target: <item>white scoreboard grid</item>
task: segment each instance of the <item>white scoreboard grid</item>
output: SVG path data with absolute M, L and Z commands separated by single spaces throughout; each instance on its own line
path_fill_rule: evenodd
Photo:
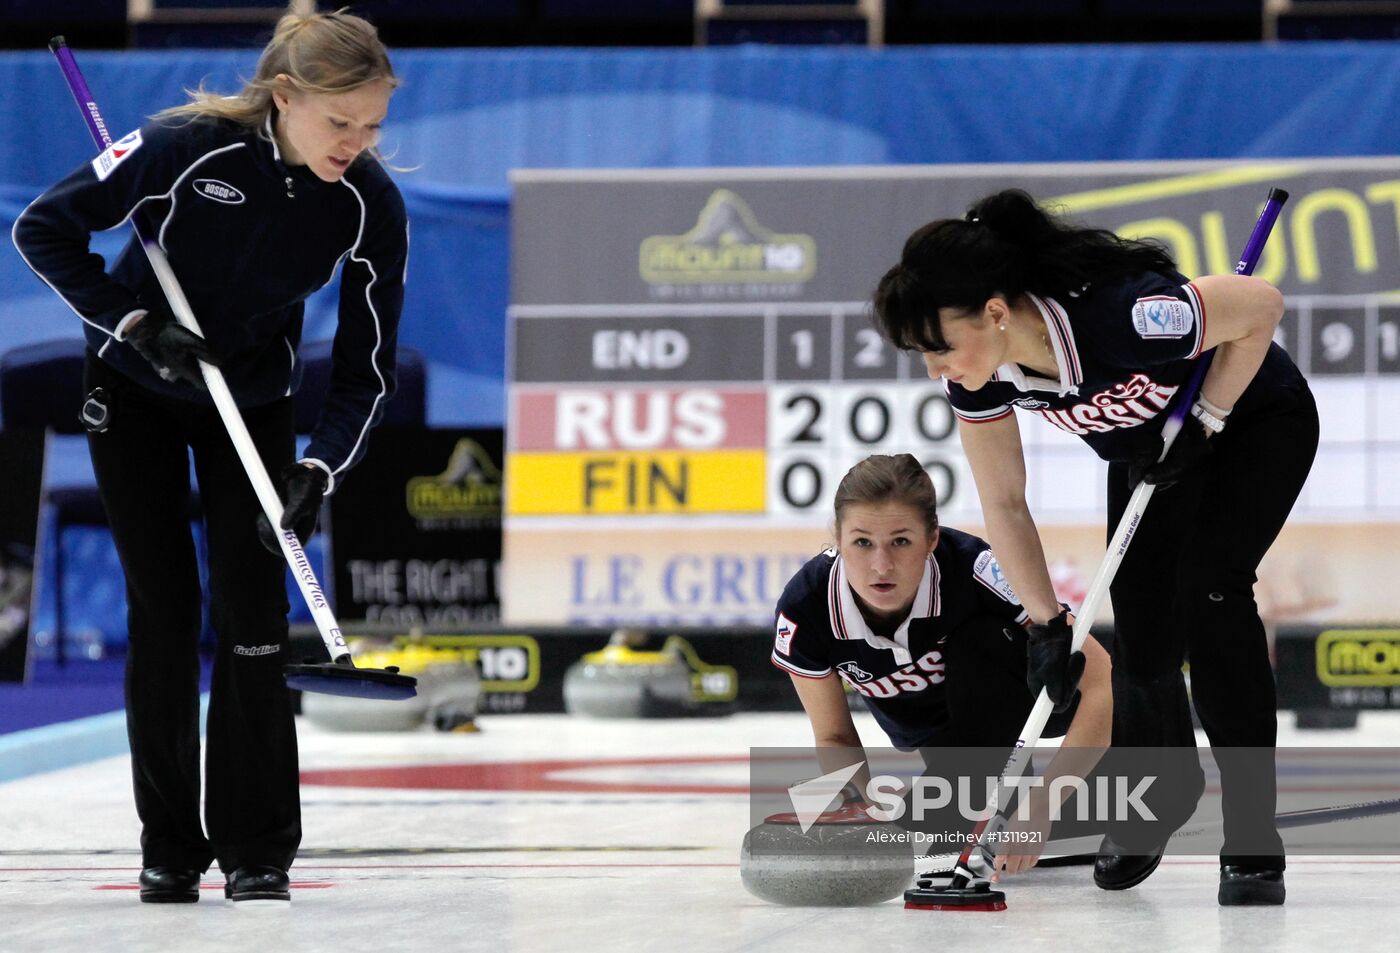
M 873 329 L 864 302 L 737 304 L 513 307 L 512 320 L 639 319 L 691 342 L 694 330 L 715 316 L 751 319 L 751 333 L 732 343 L 746 357 L 726 363 L 733 373 L 678 384 L 668 378 L 669 368 L 639 366 L 656 360 L 638 347 L 626 369 L 634 380 L 607 384 L 610 390 L 720 393 L 746 390 L 760 396 L 766 413 L 764 514 L 776 525 L 828 520 L 835 485 L 850 466 L 872 453 L 912 452 L 921 458 L 934 481 L 946 521 L 980 522 L 980 511 L 942 382 L 929 380 L 918 355 L 896 352 Z M 1305 521 L 1400 519 L 1400 295 L 1291 296 L 1276 338 L 1310 379 L 1323 421 L 1318 463 L 1292 518 Z M 1078 438 L 1020 412 L 1028 472 L 1028 500 L 1039 521 L 1081 524 L 1101 519 L 1105 503 L 1103 466 Z M 587 433 L 567 432 L 568 421 L 555 420 L 557 451 L 652 450 L 666 442 L 663 435 L 645 435 L 589 446 Z M 516 384 L 514 393 L 568 391 L 596 386 L 585 371 L 572 380 L 561 366 L 550 384 Z M 716 433 L 711 444 L 691 443 L 690 450 L 719 449 L 724 437 Z M 591 341 L 575 352 L 583 360 L 594 353 Z M 594 526 L 602 514 L 578 514 Z M 631 434 L 648 429 L 630 421 Z
M 791 572 L 830 539 L 833 489 L 850 466 L 871 453 L 914 452 L 938 488 L 942 522 L 979 532 L 980 506 L 941 381 L 929 381 L 919 356 L 895 352 L 870 324 L 868 300 L 821 296 L 821 290 L 867 293 L 897 255 L 908 225 L 926 220 L 907 190 L 956 209 L 1000 178 L 1017 177 L 1035 192 L 1072 190 L 1073 178 L 1098 183 L 1148 178 L 1142 185 L 1112 186 L 1070 196 L 1070 207 L 1120 200 L 1142 219 L 1118 231 L 1151 235 L 1151 227 L 1199 216 L 1202 238 L 1190 256 L 1218 271 L 1226 221 L 1242 236 L 1263 183 L 1278 179 L 1296 192 L 1260 267 L 1286 290 L 1287 311 L 1277 337 L 1311 381 L 1323 423 L 1318 460 L 1279 547 L 1278 591 L 1298 592 L 1322 578 L 1333 591 L 1307 602 L 1400 615 L 1400 596 L 1360 578 L 1397 565 L 1387 525 L 1400 523 L 1400 290 L 1400 198 L 1400 163 L 1363 162 L 1238 168 L 1195 174 L 1202 165 L 1011 170 L 968 169 L 884 171 L 861 183 L 858 170 L 802 170 L 786 182 L 780 169 L 666 173 L 529 173 L 514 234 L 508 426 L 504 607 L 507 620 L 565 622 L 762 622 Z M 1087 574 L 1102 551 L 1106 466 L 1075 436 L 1021 413 L 1029 507 L 1047 534 L 1047 548 Z M 1371 199 L 1369 247 L 1357 240 L 1356 195 Z M 729 281 L 685 271 L 730 268 Z M 1205 209 L 1181 210 L 1181 194 Z

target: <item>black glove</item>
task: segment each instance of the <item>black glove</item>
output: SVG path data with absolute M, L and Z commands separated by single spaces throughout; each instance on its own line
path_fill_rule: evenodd
M 1071 652 L 1073 634 L 1067 610 L 1044 624 L 1033 624 L 1028 628 L 1027 667 L 1027 686 L 1037 698 L 1042 687 L 1047 690 L 1055 713 L 1061 713 L 1067 710 L 1073 700 L 1085 666 L 1085 658 L 1082 652 Z
M 1151 448 L 1142 452 L 1129 464 L 1129 486 L 1135 489 L 1139 483 L 1146 482 L 1157 486 L 1158 490 L 1164 490 L 1172 486 L 1182 478 L 1185 473 L 1213 451 L 1207 432 L 1199 420 L 1188 416 L 1165 458 L 1158 462 L 1161 452 L 1161 437 L 1156 437 L 1151 443 Z
M 209 349 L 205 340 L 179 324 L 165 308 L 147 306 L 149 311 L 126 332 L 124 339 L 167 381 L 182 380 L 201 390 L 206 389 L 199 365 L 200 360 L 216 367 L 220 362 Z
M 279 495 L 285 507 L 280 525 L 283 530 L 293 529 L 303 546 L 315 531 L 328 480 L 327 474 L 321 467 L 292 463 L 280 470 Z M 278 534 L 274 533 L 265 512 L 258 512 L 257 527 L 261 543 L 274 555 L 283 556 Z

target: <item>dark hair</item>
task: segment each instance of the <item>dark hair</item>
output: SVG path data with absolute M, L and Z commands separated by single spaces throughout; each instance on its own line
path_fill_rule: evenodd
M 847 472 L 836 489 L 834 501 L 835 516 L 838 532 L 845 510 L 851 505 L 874 504 L 893 502 L 910 505 L 922 516 L 926 530 L 931 536 L 938 527 L 936 491 L 928 474 L 920 462 L 911 454 L 903 453 L 895 455 L 872 455 L 858 463 Z
M 1075 226 L 1047 213 L 1024 190 L 1012 189 L 989 195 L 973 205 L 964 219 L 939 219 L 918 229 L 906 241 L 899 262 L 883 276 L 873 296 L 874 319 L 882 334 L 899 349 L 941 352 L 948 348 L 938 318 L 940 308 L 977 311 L 992 297 L 1001 296 L 1010 301 L 1027 292 L 1056 298 L 1082 289 L 1086 285 L 1145 271 L 1174 272 L 1177 266 L 1163 246 L 1156 242 L 1126 240 L 1107 230 Z

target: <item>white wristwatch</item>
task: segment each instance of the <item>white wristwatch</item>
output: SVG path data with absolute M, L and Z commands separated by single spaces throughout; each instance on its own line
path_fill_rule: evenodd
M 1223 411 L 1211 404 L 1202 397 L 1198 397 L 1191 409 L 1191 415 L 1197 419 L 1207 430 L 1214 434 L 1218 434 L 1224 429 L 1229 412 Z

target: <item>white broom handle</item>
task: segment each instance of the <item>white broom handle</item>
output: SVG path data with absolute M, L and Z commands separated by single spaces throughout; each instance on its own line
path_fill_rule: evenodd
M 1081 651 L 1096 617 L 1156 487 L 1143 481 L 1134 491 L 1078 611 L 1073 629 L 1071 651 Z M 1000 792 L 1008 778 L 1019 778 L 1027 766 L 1033 750 L 1039 742 L 1054 708 L 1047 690 L 1042 687 L 1013 750 L 1002 770 L 1000 782 L 989 799 L 988 810 L 997 810 Z M 1274 187 L 1270 192 L 1235 270 L 1236 274 L 1247 275 L 1252 273 L 1288 195 L 1286 191 Z M 1183 390 L 1180 404 L 1169 416 L 1161 431 L 1163 446 L 1158 461 L 1164 460 L 1183 425 L 1189 402 L 1194 399 L 1209 363 L 1208 353 L 1202 357 L 1190 382 Z M 968 846 L 959 858 L 958 871 L 965 871 L 974 847 L 984 845 L 989 832 L 995 832 L 995 825 L 984 820 L 973 833 L 977 843 Z
M 304 597 L 331 658 L 337 662 L 348 661 L 350 654 L 338 624 L 295 531 L 280 529 L 283 506 L 251 438 L 220 370 L 210 364 L 199 362 L 210 394 L 265 513 L 280 541 L 283 554 Z M 143 247 L 176 319 L 182 326 L 203 338 L 202 332 L 179 283 L 162 250 L 155 243 L 142 240 Z
M 295 532 L 279 530 L 283 508 L 220 371 L 211 365 L 200 362 L 205 382 L 267 517 L 280 538 L 284 555 L 310 610 L 331 658 L 337 662 L 349 662 L 350 655 L 338 625 Z M 90 133 L 99 150 L 111 147 L 112 140 L 94 99 L 70 49 L 62 36 L 55 36 L 49 44 Z M 177 320 L 191 332 L 203 336 L 181 287 L 160 246 L 138 216 L 132 215 L 131 222 Z

